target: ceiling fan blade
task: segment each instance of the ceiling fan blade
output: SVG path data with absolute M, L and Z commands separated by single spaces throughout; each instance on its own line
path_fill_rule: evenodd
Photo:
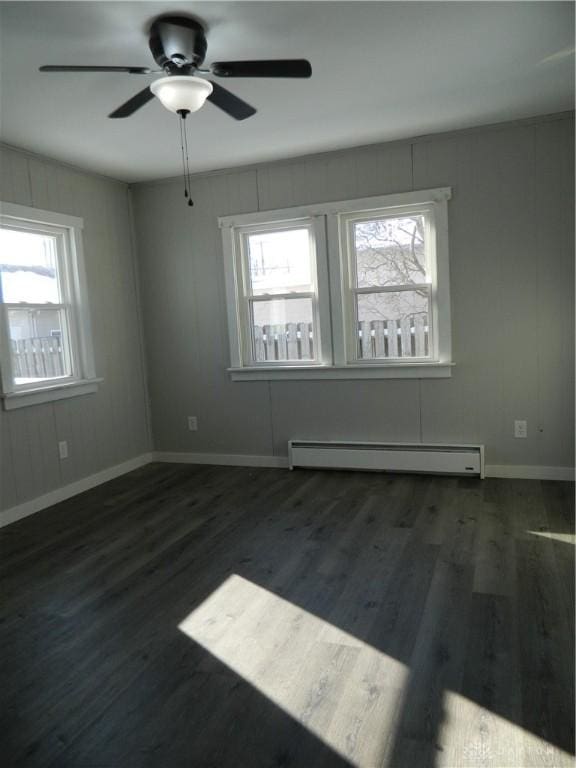
M 573 56 L 575 52 L 574 45 L 570 46 L 567 46 L 544 58 L 538 62 L 539 65 L 551 63 Z
M 272 60 L 217 62 L 212 64 L 212 73 L 221 77 L 260 77 L 283 78 L 311 78 L 312 70 L 310 63 L 302 58 L 294 60 Z
M 57 65 L 47 65 L 39 67 L 39 71 L 44 72 L 121 72 L 133 74 L 151 74 L 153 71 L 146 67 L 134 67 L 112 66 L 79 66 Z
M 146 87 L 122 105 L 109 115 L 110 118 L 123 118 L 131 116 L 135 112 L 155 97 L 149 87 Z
M 213 92 L 207 97 L 209 101 L 235 119 L 240 121 L 250 117 L 256 113 L 256 109 L 229 91 L 213 81 L 210 81 L 213 87 Z

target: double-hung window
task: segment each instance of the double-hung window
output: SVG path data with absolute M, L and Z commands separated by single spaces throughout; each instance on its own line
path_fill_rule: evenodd
M 77 394 L 83 394 L 96 389 L 81 246 L 82 219 L 15 205 L 1 203 L 0 208 L 0 364 L 4 408 L 11 408 Z
M 268 367 L 275 368 L 321 364 L 330 357 L 329 316 L 326 311 L 327 285 L 325 264 L 317 259 L 318 247 L 322 247 L 324 239 L 316 218 L 297 218 L 289 220 L 249 224 L 234 228 L 227 244 L 229 253 L 234 263 L 231 267 L 234 286 L 232 301 L 234 305 L 232 332 L 237 334 L 237 345 L 234 350 L 236 364 L 254 368 Z
M 391 209 L 370 213 L 354 213 L 341 215 L 344 300 L 348 333 L 347 344 L 347 359 L 354 362 L 425 361 L 437 358 L 434 310 L 435 271 L 434 244 L 434 218 L 429 208 L 411 210 Z
M 362 378 L 450 376 L 451 352 L 447 210 L 451 190 L 443 188 L 220 219 L 223 235 L 231 352 L 231 371 L 234 379 L 269 378 Z

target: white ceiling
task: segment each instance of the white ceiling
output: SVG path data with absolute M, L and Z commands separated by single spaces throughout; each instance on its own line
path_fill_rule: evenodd
M 1 127 L 2 141 L 130 182 L 172 176 L 180 171 L 177 119 L 155 100 L 127 120 L 108 120 L 107 114 L 154 78 L 121 74 L 42 74 L 37 71 L 41 64 L 97 64 L 155 66 L 147 45 L 147 27 L 159 13 L 186 11 L 203 19 L 208 25 L 208 60 L 306 57 L 313 65 L 312 80 L 221 80 L 224 85 L 258 108 L 257 115 L 239 124 L 209 104 L 190 118 L 192 170 L 220 168 L 572 109 L 574 104 L 574 4 L 567 2 L 315 2 L 0 2 L 1 50 Z

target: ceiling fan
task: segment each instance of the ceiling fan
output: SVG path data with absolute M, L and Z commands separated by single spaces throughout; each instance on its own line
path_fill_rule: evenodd
M 182 116 L 201 108 L 206 99 L 236 120 L 243 120 L 255 114 L 256 109 L 214 81 L 196 75 L 210 74 L 221 77 L 310 78 L 312 71 L 310 63 L 303 59 L 283 60 L 227 61 L 215 62 L 207 69 L 201 69 L 207 50 L 207 41 L 204 26 L 198 21 L 189 17 L 168 15 L 156 18 L 151 25 L 149 37 L 150 50 L 159 70 L 132 66 L 65 66 L 51 65 L 39 67 L 41 72 L 104 72 L 146 75 L 164 72 L 165 76 L 156 80 L 111 113 L 109 118 L 125 118 L 133 114 L 156 96 L 167 109 Z

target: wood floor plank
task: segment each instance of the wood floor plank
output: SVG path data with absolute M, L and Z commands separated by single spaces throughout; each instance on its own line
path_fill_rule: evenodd
M 425 603 L 422 609 L 417 638 L 409 660 L 409 678 L 403 694 L 403 711 L 395 732 L 388 759 L 389 765 L 406 765 L 417 756 L 418 764 L 452 766 L 462 762 L 462 755 L 451 755 L 447 762 L 439 762 L 448 751 L 449 735 L 442 730 L 446 691 L 459 690 L 463 672 L 469 628 L 469 616 L 472 592 L 473 568 L 470 562 L 462 562 L 459 549 L 456 557 L 454 546 L 455 536 L 459 536 L 461 545 L 471 537 L 463 534 L 465 528 L 473 529 L 475 521 L 462 522 L 460 515 L 453 525 L 452 535 L 447 537 L 437 556 Z
M 517 540 L 519 639 L 523 709 L 522 721 L 525 727 L 545 741 L 556 745 L 567 752 L 573 750 L 574 738 L 574 647 L 573 622 L 567 623 L 555 564 L 552 543 L 548 539 Z M 527 765 L 536 765 L 540 757 L 539 752 L 535 757 L 529 748 L 526 758 Z
M 193 584 L 203 594 L 218 585 L 218 576 L 205 567 L 213 554 L 230 548 L 228 542 L 218 539 L 217 533 L 226 530 L 235 531 L 245 518 L 245 509 L 233 508 L 223 512 L 208 536 L 198 537 L 197 531 L 190 534 L 156 560 L 154 567 L 147 566 L 142 572 L 132 575 L 127 583 L 121 583 L 102 595 L 99 607 L 103 619 L 108 618 L 109 624 L 86 622 L 81 615 L 68 633 L 68 642 L 59 650 L 56 667 L 44 664 L 44 675 L 35 674 L 32 681 L 10 705 L 0 723 L 0 730 L 10 733 L 18 732 L 11 725 L 11 716 L 14 711 L 38 740 L 46 728 L 47 750 L 59 749 L 58 736 L 51 725 L 56 713 L 72 733 L 101 706 L 101 695 L 93 696 L 107 685 L 111 694 L 121 691 L 145 668 L 153 651 L 162 645 L 166 634 L 187 611 L 194 598 L 194 592 L 189 589 L 187 580 L 180 584 L 176 583 L 178 575 L 187 575 L 186 567 L 198 563 L 204 577 Z M 275 493 L 283 496 L 290 479 L 284 472 L 278 479 L 279 487 L 264 477 L 258 486 L 263 498 L 273 498 Z M 243 489 L 255 505 L 256 514 L 262 501 L 250 486 L 245 484 Z M 171 600 L 163 601 L 162 590 L 166 583 L 170 583 Z M 41 664 L 45 646 L 39 637 L 38 659 Z M 75 685 L 79 675 L 87 682 L 77 691 Z M 201 554 L 195 559 L 195 545 L 201 548 Z M 234 558 L 234 549 L 228 552 L 229 560 Z
M 462 707 L 461 719 L 463 726 L 453 750 L 459 750 L 461 755 L 482 756 L 487 765 L 496 768 L 502 765 L 522 768 L 524 761 L 523 742 L 520 729 L 507 728 L 507 722 L 522 722 L 522 699 L 517 618 L 512 595 L 488 594 L 475 592 L 472 597 L 470 625 L 462 685 L 459 692 L 469 701 L 475 702 L 476 707 Z
M 31 768 L 281 768 L 470 767 L 569 765 L 574 751 L 573 706 L 573 543 L 573 489 L 570 484 L 333 472 L 152 464 L 0 531 L 4 601 L 0 609 L 0 751 L 7 765 Z

